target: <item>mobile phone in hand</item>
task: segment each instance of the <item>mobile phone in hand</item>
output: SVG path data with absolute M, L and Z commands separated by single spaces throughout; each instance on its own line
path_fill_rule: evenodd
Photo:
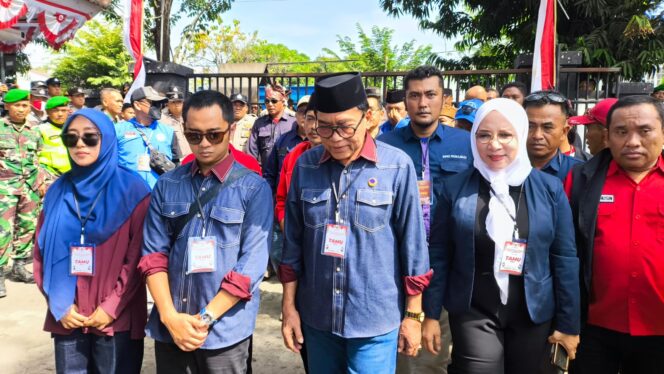
M 559 343 L 555 343 L 552 347 L 551 352 L 551 364 L 564 371 L 569 371 L 569 357 L 567 352 L 565 348 Z

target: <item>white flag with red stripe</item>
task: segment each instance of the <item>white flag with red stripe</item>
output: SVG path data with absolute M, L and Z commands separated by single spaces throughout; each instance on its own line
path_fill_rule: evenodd
M 540 5 L 538 15 L 536 37 L 534 49 L 532 71 L 531 92 L 542 90 L 555 89 L 556 80 L 556 0 L 540 0 Z
M 144 13 L 142 0 L 124 0 L 124 42 L 126 47 L 129 51 L 135 62 L 133 74 L 134 80 L 124 100 L 125 102 L 129 102 L 129 98 L 134 90 L 144 86 L 146 76 L 145 67 L 143 61 L 143 19 Z

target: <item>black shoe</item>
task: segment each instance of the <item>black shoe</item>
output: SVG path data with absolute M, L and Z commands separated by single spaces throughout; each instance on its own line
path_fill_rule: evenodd
M 14 281 L 32 284 L 35 283 L 34 279 L 33 274 L 28 271 L 25 267 L 26 261 L 23 259 L 16 259 L 14 261 L 11 273 L 11 277 Z
M 5 280 L 4 272 L 5 268 L 4 267 L 0 267 L 0 298 L 6 297 L 6 293 Z

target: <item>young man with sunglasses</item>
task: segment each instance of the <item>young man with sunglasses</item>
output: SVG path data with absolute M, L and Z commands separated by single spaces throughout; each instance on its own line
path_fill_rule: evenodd
M 529 129 L 527 143 L 527 149 L 532 166 L 544 172 L 557 177 L 564 182 L 567 175 L 574 165 L 583 162 L 560 152 L 560 147 L 567 138 L 567 134 L 570 128 L 567 122 L 572 110 L 571 105 L 566 97 L 556 91 L 538 91 L 527 96 L 523 102 L 529 119 Z
M 421 66 L 409 72 L 404 78 L 405 102 L 410 122 L 409 126 L 381 135 L 378 139 L 407 153 L 414 164 L 417 175 L 420 199 L 426 231 L 428 237 L 437 200 L 433 192 L 434 183 L 441 178 L 464 171 L 473 166 L 473 159 L 468 132 L 439 124 L 438 117 L 444 104 L 442 72 L 431 66 Z M 436 336 L 437 350 L 438 354 L 434 356 L 428 351 L 424 351 L 416 358 L 400 356 L 398 359 L 397 374 L 420 374 L 447 373 L 450 355 L 451 336 L 447 312 L 444 311 L 440 316 L 427 316 L 424 323 L 424 331 Z
M 150 86 L 145 86 L 134 91 L 131 96 L 131 103 L 135 112 L 135 117 L 127 121 L 117 123 L 115 127 L 118 141 L 118 154 L 121 165 L 135 171 L 149 184 L 150 188 L 154 188 L 160 174 L 151 166 L 151 153 L 155 150 L 161 153 L 177 165 L 181 158 L 177 138 L 172 127 L 160 122 L 162 112 L 160 103 L 168 99 L 162 96 Z
M 300 352 L 302 343 L 306 344 L 309 373 L 339 373 L 348 371 L 366 373 L 395 373 L 397 351 L 414 357 L 420 348 L 422 312 L 422 292 L 427 287 L 431 277 L 424 226 L 415 170 L 409 157 L 398 149 L 373 139 L 366 130 L 372 114 L 369 109 L 360 73 L 341 73 L 322 77 L 316 84 L 317 133 L 321 137 L 322 147 L 313 148 L 300 156 L 293 172 L 286 205 L 284 250 L 280 267 L 280 279 L 284 285 L 282 333 L 285 345 L 293 352 Z
M 156 373 L 247 373 L 251 338 L 254 330 L 260 297 L 259 285 L 267 264 L 273 215 L 271 189 L 260 176 L 240 165 L 229 151 L 230 130 L 233 119 L 232 104 L 228 98 L 216 91 L 201 91 L 192 95 L 184 104 L 185 136 L 196 158 L 194 162 L 179 167 L 163 175 L 156 184 L 145 223 L 143 256 L 139 264 L 155 302 L 147 327 L 147 334 L 155 340 Z
M 33 275 L 25 269 L 33 248 L 33 237 L 39 210 L 39 191 L 43 186 L 44 173 L 39 167 L 38 153 L 42 147 L 41 138 L 37 130 L 27 118 L 30 113 L 30 92 L 26 90 L 12 89 L 5 94 L 4 102 L 8 115 L 0 121 L 0 199 L 0 297 L 7 296 L 4 282 L 5 270 L 11 256 L 13 260 L 12 270 L 9 276 L 15 281 L 27 283 L 34 283 Z

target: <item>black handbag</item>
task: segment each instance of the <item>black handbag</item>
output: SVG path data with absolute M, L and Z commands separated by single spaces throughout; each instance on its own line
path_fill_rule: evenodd
M 148 148 L 150 152 L 150 166 L 157 174 L 161 175 L 175 168 L 176 164 L 171 161 L 166 155 L 159 151 L 151 145 L 145 133 L 136 127 L 137 130 L 140 134 L 145 144 Z

